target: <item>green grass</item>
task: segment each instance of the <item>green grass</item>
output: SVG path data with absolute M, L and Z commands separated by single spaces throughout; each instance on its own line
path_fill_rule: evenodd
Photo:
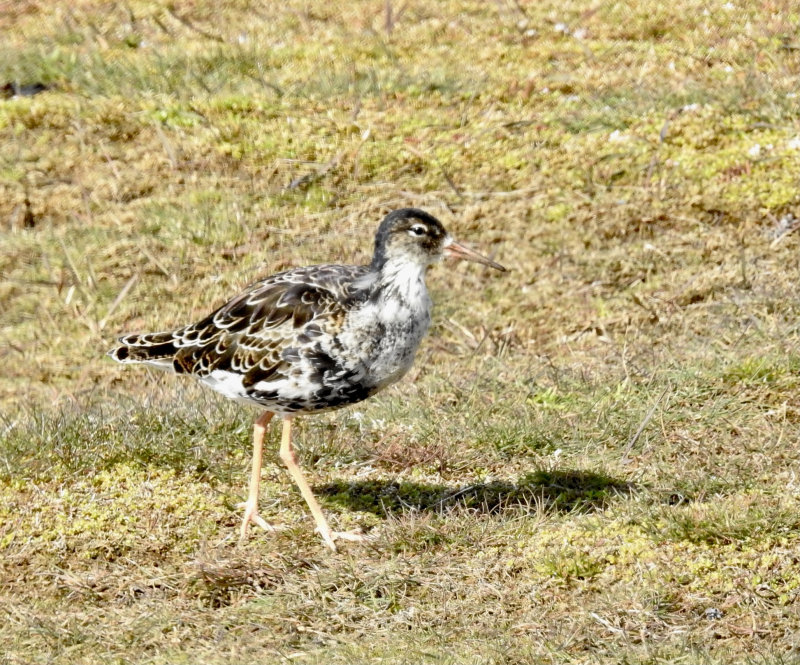
M 42 81 L 53 88 L 32 98 L 0 99 L 0 642 L 1 663 L 359 662 L 514 663 L 792 663 L 800 660 L 800 444 L 797 234 L 776 238 L 782 216 L 797 212 L 800 165 L 799 14 L 793 3 L 637 3 L 393 2 L 390 26 L 385 3 L 106 2 L 11 3 L 0 53 L 0 83 Z M 271 429 L 261 497 L 263 516 L 283 529 L 237 542 L 254 413 L 177 378 L 118 366 L 103 355 L 120 333 L 167 328 L 201 316 L 259 275 L 317 261 L 368 261 L 374 227 L 386 210 L 413 205 L 432 211 L 461 239 L 512 268 L 502 276 L 471 265 L 433 269 L 434 326 L 407 379 L 361 406 L 300 420 L 295 432 L 302 463 L 335 527 L 365 529 L 370 539 L 329 554 L 317 537 L 302 499 L 276 458 L 278 432 Z

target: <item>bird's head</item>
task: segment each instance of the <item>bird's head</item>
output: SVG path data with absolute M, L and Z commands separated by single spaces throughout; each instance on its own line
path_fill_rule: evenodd
M 439 261 L 443 257 L 452 257 L 481 263 L 499 270 L 506 271 L 503 266 L 460 244 L 455 242 L 439 221 L 431 215 L 419 209 L 407 208 L 390 212 L 380 224 L 375 240 L 375 250 L 371 268 L 379 270 L 387 263 L 412 263 L 425 267 Z

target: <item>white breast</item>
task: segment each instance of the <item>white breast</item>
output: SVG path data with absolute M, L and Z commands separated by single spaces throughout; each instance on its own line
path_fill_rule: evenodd
M 430 326 L 432 304 L 424 280 L 424 268 L 413 264 L 405 263 L 393 270 L 391 265 L 383 269 L 381 288 L 377 292 L 377 297 L 351 311 L 337 340 L 366 367 L 365 382 L 376 387 L 382 387 L 398 380 L 411 368 L 417 348 Z

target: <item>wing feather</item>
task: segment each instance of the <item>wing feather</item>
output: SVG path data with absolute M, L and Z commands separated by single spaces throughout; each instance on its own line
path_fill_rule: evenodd
M 176 332 L 180 349 L 176 356 L 176 369 L 202 377 L 216 370 L 228 370 L 244 375 L 243 384 L 247 387 L 257 383 L 286 376 L 295 356 L 291 351 L 297 344 L 313 339 L 324 333 L 335 334 L 343 319 L 345 302 L 350 283 L 368 270 L 364 267 L 346 266 L 318 266 L 314 268 L 303 268 L 278 274 L 254 284 L 201 321 Z

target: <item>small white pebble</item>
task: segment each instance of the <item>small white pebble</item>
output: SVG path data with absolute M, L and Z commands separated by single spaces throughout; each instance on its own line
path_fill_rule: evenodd
M 748 154 L 750 157 L 757 158 L 761 153 L 761 149 L 762 149 L 760 144 L 755 144 L 748 150 Z
M 630 138 L 628 135 L 624 134 L 618 130 L 614 130 L 608 137 L 608 143 L 620 143 L 627 142 Z

